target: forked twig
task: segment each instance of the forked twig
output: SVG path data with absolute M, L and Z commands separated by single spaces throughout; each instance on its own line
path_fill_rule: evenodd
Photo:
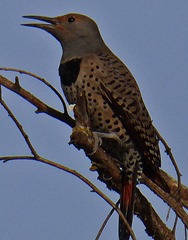
M 71 127 L 72 127 L 75 125 L 75 121 L 67 114 L 69 113 L 63 113 L 53 108 L 52 108 L 30 93 L 20 86 L 18 79 L 17 79 L 15 83 L 12 82 L 6 78 L 0 75 L 0 85 L 1 85 L 10 90 L 16 93 L 20 96 L 24 98 L 25 100 L 29 102 L 37 108 L 37 109 L 36 113 L 40 113 L 42 112 L 47 114 L 63 122 L 64 122 Z
M 22 126 L 16 118 L 10 109 L 3 100 L 2 97 L 2 90 L 0 85 L 0 102 L 1 104 L 7 112 L 8 114 L 16 125 L 20 132 L 24 138 L 31 152 L 36 159 L 38 156 L 38 155 L 31 142 L 30 141 L 28 136 L 25 131 L 24 131 Z
M 56 88 L 43 78 L 42 78 L 39 76 L 30 72 L 23 70 L 15 68 L 2 68 L 1 66 L 0 71 L 9 71 L 18 72 L 18 73 L 27 75 L 39 80 L 39 81 L 43 83 L 47 86 L 57 95 L 61 102 L 63 106 L 64 113 L 67 114 L 68 114 L 67 108 L 64 100 L 62 96 L 57 90 Z

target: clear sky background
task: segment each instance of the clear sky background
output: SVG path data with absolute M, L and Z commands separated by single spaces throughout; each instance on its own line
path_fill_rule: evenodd
M 27 70 L 47 79 L 61 92 L 58 73 L 58 67 L 61 55 L 61 48 L 59 44 L 53 37 L 41 30 L 23 27 L 19 24 L 28 22 L 20 16 L 30 14 L 53 16 L 62 15 L 72 12 L 82 13 L 91 17 L 97 22 L 106 43 L 118 57 L 124 61 L 136 78 L 141 90 L 146 105 L 156 126 L 171 147 L 182 174 L 183 183 L 188 184 L 188 153 L 187 148 L 188 130 L 187 126 L 188 120 L 188 28 L 188 1 L 162 0 L 155 1 L 147 0 L 128 1 L 98 0 L 93 1 L 81 0 L 55 0 L 51 1 L 35 0 L 31 1 L 17 0 L 12 1 L 0 0 L 0 21 L 1 25 L 0 40 L 0 67 L 13 67 Z M 95 193 L 91 193 L 89 187 L 76 178 L 64 172 L 36 162 L 19 161 L 19 162 L 0 163 L 0 239 L 5 240 L 34 240 L 51 240 L 94 239 L 102 222 L 111 208 L 99 197 Z M 90 163 L 83 153 L 68 145 L 71 129 L 64 124 L 43 114 L 34 114 L 35 108 L 16 95 L 3 89 L 3 97 L 22 124 L 35 147 L 42 156 L 70 167 L 80 172 L 91 180 L 113 200 L 117 202 L 118 198 L 117 194 L 106 189 L 105 185 L 97 180 L 97 174 L 89 171 Z M 0 155 L 22 155 L 30 153 L 22 137 L 5 111 L 0 106 Z M 61 105 L 56 96 L 43 85 L 32 78 L 19 75 L 21 85 L 53 107 L 61 110 Z M 152 193 L 143 186 L 138 186 L 156 207 L 161 216 L 165 219 L 168 209 L 166 205 Z M 117 239 L 117 228 L 118 218 L 116 212 L 109 222 L 100 240 L 111 239 Z M 145 234 L 143 224 L 135 217 L 133 226 L 138 240 L 145 239 L 151 239 Z M 171 164 L 162 147 L 162 167 L 172 175 L 176 176 Z M 180 220 L 178 226 L 178 240 L 183 239 L 183 228 Z M 12 80 L 19 74 L 0 72 Z M 171 227 L 174 216 L 171 211 L 170 220 L 166 223 Z

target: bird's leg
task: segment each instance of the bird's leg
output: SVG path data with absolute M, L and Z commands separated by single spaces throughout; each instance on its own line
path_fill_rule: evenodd
M 93 151 L 92 152 L 87 154 L 88 155 L 93 155 L 98 149 L 102 144 L 102 140 L 100 136 L 99 137 L 98 132 L 93 132 L 94 144 L 95 142 L 93 149 Z
M 120 146 L 124 145 L 123 144 L 122 140 L 118 137 L 116 133 L 112 132 L 111 133 L 97 132 L 93 132 L 96 133 L 98 137 L 102 140 L 103 138 L 106 139 L 111 139 L 117 141 Z
M 123 143 L 122 142 L 118 136 L 113 132 L 110 133 L 96 132 L 94 130 L 93 135 L 95 141 L 95 145 L 93 150 L 92 153 L 87 154 L 89 155 L 93 155 L 102 144 L 102 139 L 112 139 L 118 142 L 118 143 L 121 147 Z

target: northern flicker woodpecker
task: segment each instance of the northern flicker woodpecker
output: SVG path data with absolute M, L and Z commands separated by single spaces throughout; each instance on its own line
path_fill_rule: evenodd
M 109 138 L 102 141 L 102 145 L 106 152 L 116 157 L 118 160 L 122 170 L 122 178 L 121 209 L 131 226 L 134 207 L 134 201 L 135 187 L 138 179 L 142 171 L 154 182 L 165 191 L 169 191 L 168 187 L 160 174 L 160 170 L 161 162 L 157 136 L 150 117 L 144 103 L 137 84 L 133 76 L 126 66 L 116 57 L 106 45 L 102 38 L 95 22 L 87 16 L 72 13 L 62 16 L 55 17 L 33 16 L 24 16 L 27 18 L 40 20 L 49 24 L 32 23 L 23 25 L 40 28 L 52 34 L 60 43 L 63 49 L 63 54 L 60 63 L 59 72 L 62 88 L 69 104 L 76 104 L 77 100 L 77 89 L 84 92 L 88 104 L 90 125 L 93 131 L 107 134 L 112 133 L 117 137 L 121 143 L 116 145 L 114 140 Z M 126 230 L 124 225 L 120 219 L 119 228 L 119 239 L 124 240 L 129 240 L 129 234 Z

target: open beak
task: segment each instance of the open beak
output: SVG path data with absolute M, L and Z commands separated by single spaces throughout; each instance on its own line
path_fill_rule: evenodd
M 29 15 L 27 16 L 23 16 L 23 18 L 33 19 L 35 20 L 39 20 L 47 23 L 51 23 L 50 24 L 36 23 L 31 23 L 21 24 L 22 26 L 26 26 L 39 28 L 51 33 L 52 33 L 56 25 L 59 23 L 58 19 L 54 17 L 54 18 L 42 16 Z

